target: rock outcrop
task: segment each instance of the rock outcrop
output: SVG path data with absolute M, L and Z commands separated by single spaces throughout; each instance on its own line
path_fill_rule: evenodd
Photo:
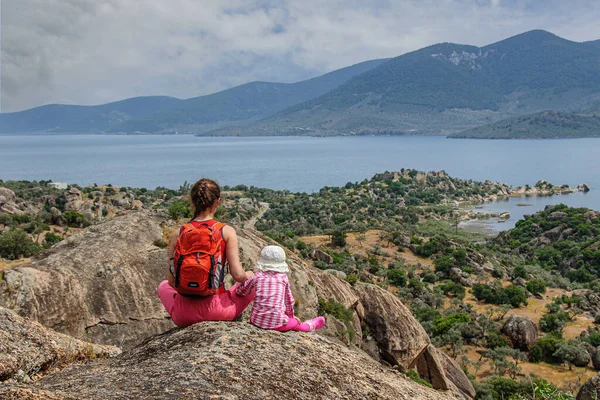
M 11 398 L 32 399 L 43 394 L 45 398 L 84 399 L 171 399 L 175 398 L 268 399 L 292 398 L 297 399 L 375 399 L 438 400 L 459 398 L 451 392 L 442 393 L 411 381 L 398 372 L 385 367 L 367 356 L 314 334 L 305 334 L 293 332 L 283 333 L 258 329 L 246 323 L 205 322 L 182 330 L 177 329 L 154 337 L 137 347 L 115 358 L 71 366 L 60 372 L 45 377 L 30 385 L 0 385 L 0 398 Z
M 404 372 L 414 366 L 418 358 L 428 346 L 430 342 L 428 335 L 419 323 L 412 315 L 409 309 L 394 295 L 377 286 L 368 284 L 357 284 L 355 286 L 365 310 L 365 323 L 378 345 L 382 359 L 394 365 L 398 365 Z
M 312 251 L 310 255 L 313 260 L 319 261 L 323 262 L 327 264 L 333 264 L 334 261 L 332 256 L 319 249 L 316 249 Z
M 587 381 L 580 389 L 576 397 L 576 400 L 597 400 L 600 396 L 600 372 Z
M 14 312 L 5 308 L 0 307 L 0 382 L 13 378 L 26 382 L 30 380 L 30 376 L 44 373 L 71 362 L 92 358 L 114 356 L 118 355 L 121 351 L 117 347 L 99 345 L 83 342 L 66 335 L 55 332 L 34 321 L 21 317 Z
M 533 322 L 526 318 L 514 315 L 512 315 L 504 322 L 502 329 L 502 333 L 508 336 L 513 346 L 523 351 L 530 351 L 533 346 L 538 342 L 538 331 L 537 327 Z
M 156 295 L 156 287 L 165 274 L 167 259 L 166 251 L 153 245 L 154 240 L 162 238 L 161 216 L 150 213 L 133 213 L 88 228 L 72 236 L 45 252 L 33 262 L 5 270 L 3 278 L 0 282 L 0 305 L 12 309 L 20 315 L 36 320 L 45 326 L 83 340 L 128 348 L 150 335 L 161 332 L 173 326 Z

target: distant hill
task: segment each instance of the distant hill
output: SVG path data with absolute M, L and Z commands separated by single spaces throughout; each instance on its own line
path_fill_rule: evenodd
M 49 105 L 14 113 L 0 114 L 0 133 L 89 133 L 114 132 L 132 133 L 136 132 L 151 133 L 159 133 L 176 131 L 189 132 L 201 132 L 232 124 L 246 124 L 272 115 L 288 107 L 317 97 L 331 90 L 352 78 L 377 66 L 387 60 L 383 59 L 368 61 L 334 71 L 318 77 L 292 84 L 264 82 L 253 82 L 210 95 L 183 100 L 167 97 L 152 97 L 134 98 L 97 106 Z
M 72 132 L 83 133 L 98 133 L 106 131 L 112 127 L 134 118 L 140 118 L 162 108 L 171 107 L 183 101 L 172 97 L 157 96 L 153 97 L 139 97 L 97 106 L 84 106 L 51 104 L 19 112 L 0 114 L 0 133 L 68 133 Z
M 572 138 L 600 137 L 600 114 L 580 114 L 569 112 L 548 111 L 540 113 L 510 118 L 491 124 L 486 125 L 448 136 L 450 138 L 506 139 L 549 139 Z
M 318 135 L 355 134 L 435 134 L 456 132 L 511 116 L 532 113 L 550 109 L 576 111 L 584 109 L 600 97 L 600 45 L 596 42 L 578 43 L 563 39 L 548 32 L 539 30 L 527 32 L 481 48 L 448 43 L 438 44 L 394 58 L 363 74 L 355 77 L 327 94 L 288 109 L 250 129 L 231 131 L 237 134 L 307 134 Z M 226 128 L 219 133 L 228 133 Z

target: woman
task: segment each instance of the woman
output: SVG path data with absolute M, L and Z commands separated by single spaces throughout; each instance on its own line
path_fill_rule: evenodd
M 244 271 L 239 258 L 238 240 L 235 230 L 226 224 L 221 231 L 225 246 L 224 256 L 229 265 L 230 272 L 236 284 L 227 291 L 221 286 L 216 294 L 206 297 L 194 297 L 181 295 L 174 287 L 175 275 L 172 263 L 169 267 L 168 272 L 169 279 L 160 283 L 158 287 L 158 296 L 175 324 L 180 327 L 185 327 L 201 321 L 231 321 L 237 319 L 254 299 L 254 291 L 242 296 L 235 293 L 239 283 L 243 283 L 254 275 L 251 271 Z M 195 210 L 193 219 L 189 223 L 197 228 L 202 224 L 212 228 L 217 222 L 213 217 L 221 201 L 220 189 L 217 183 L 209 179 L 201 179 L 193 185 L 190 195 L 190 201 Z M 169 248 L 169 258 L 173 259 L 176 249 L 177 242 L 182 230 L 178 230 L 172 236 Z

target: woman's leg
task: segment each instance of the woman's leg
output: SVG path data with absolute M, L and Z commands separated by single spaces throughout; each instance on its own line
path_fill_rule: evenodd
M 202 298 L 181 296 L 166 281 L 159 283 L 158 291 L 158 295 L 165 308 L 171 317 L 172 321 L 179 327 L 186 327 L 193 324 L 204 321 L 232 321 L 239 317 L 247 307 L 254 299 L 254 290 L 248 296 L 240 296 L 235 293 L 236 287 L 235 285 L 225 292 L 208 297 Z
M 233 321 L 239 317 L 254 299 L 255 295 L 254 289 L 249 295 L 241 296 L 236 293 L 237 286 L 237 282 L 234 286 L 222 293 L 212 296 L 198 306 L 198 313 L 202 316 L 203 320 L 218 321 Z
M 157 290 L 158 296 L 166 310 L 170 315 L 172 320 L 176 325 L 180 326 L 178 316 L 176 312 L 177 297 L 180 297 L 176 290 L 170 286 L 167 280 L 163 280 L 159 285 Z

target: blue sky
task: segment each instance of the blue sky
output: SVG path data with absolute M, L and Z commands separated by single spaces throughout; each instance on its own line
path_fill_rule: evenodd
M 439 42 L 454 42 L 482 46 L 531 29 L 545 29 L 570 40 L 581 41 L 600 39 L 600 1 L 594 0 L 400 0 L 396 1 L 288 0 L 259 1 L 237 0 L 219 1 L 191 0 L 2 0 L 2 81 L 1 100 L 3 113 L 50 103 L 97 104 L 140 95 L 167 95 L 184 98 L 210 93 L 255 80 L 294 82 L 369 59 L 392 57 Z

